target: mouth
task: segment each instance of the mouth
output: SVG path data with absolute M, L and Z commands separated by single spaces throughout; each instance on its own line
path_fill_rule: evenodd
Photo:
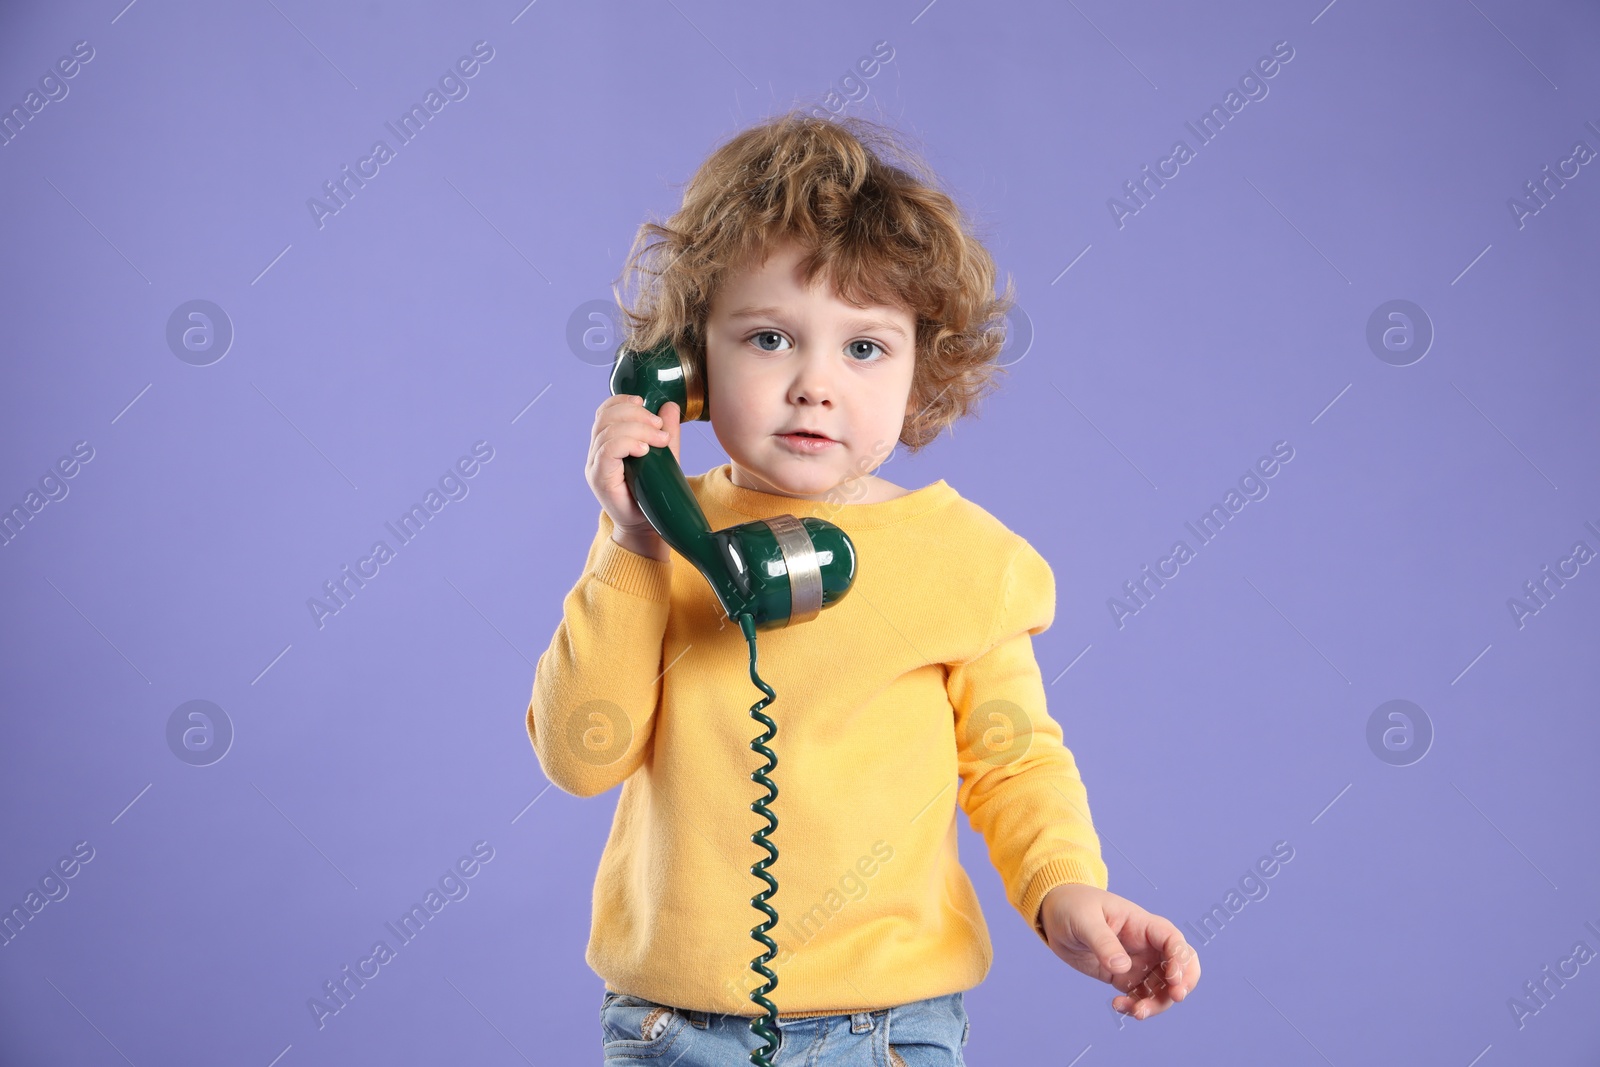
M 796 431 L 776 435 L 786 446 L 795 451 L 806 454 L 819 452 L 840 443 L 819 433 L 811 431 Z

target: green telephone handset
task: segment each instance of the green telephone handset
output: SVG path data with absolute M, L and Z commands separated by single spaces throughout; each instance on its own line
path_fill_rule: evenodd
M 771 1067 L 770 1058 L 781 1046 L 776 1007 L 765 995 L 776 989 L 777 977 L 766 965 L 777 955 L 777 946 L 765 933 L 777 925 L 777 912 L 765 902 L 777 892 L 777 882 L 767 870 L 779 855 L 767 837 L 779 824 L 767 805 L 779 795 L 770 775 L 778 760 L 767 744 L 776 734 L 776 723 L 761 711 L 775 699 L 775 693 L 756 671 L 756 631 L 809 621 L 850 592 L 858 559 L 847 533 L 821 518 L 781 515 L 711 531 L 671 449 L 652 445 L 644 456 L 623 456 L 624 479 L 641 513 L 669 546 L 691 562 L 709 582 L 729 620 L 738 622 L 749 647 L 751 680 L 765 695 L 749 712 L 767 730 L 749 746 L 768 761 L 750 777 L 769 792 L 750 806 L 769 823 L 750 838 L 769 854 L 750 869 L 769 886 L 750 900 L 768 919 L 751 930 L 751 937 L 766 947 L 749 965 L 767 981 L 749 995 L 766 1013 L 752 1018 L 751 1030 L 766 1043 L 751 1053 L 750 1062 L 757 1067 Z M 639 395 L 653 415 L 668 401 L 678 404 L 681 424 L 710 418 L 706 384 L 669 341 L 646 352 L 620 347 L 611 375 L 611 393 Z
M 624 479 L 642 513 L 666 543 L 695 565 L 711 585 L 731 622 L 750 614 L 756 629 L 770 629 L 807 621 L 847 594 L 855 576 L 856 556 L 849 537 L 835 525 L 819 518 L 782 515 L 711 531 L 671 450 L 652 445 L 645 456 L 624 456 Z M 653 415 L 669 400 L 678 404 L 681 423 L 710 419 L 705 387 L 688 360 L 681 360 L 670 341 L 644 353 L 622 348 L 611 374 L 611 392 L 639 395 Z

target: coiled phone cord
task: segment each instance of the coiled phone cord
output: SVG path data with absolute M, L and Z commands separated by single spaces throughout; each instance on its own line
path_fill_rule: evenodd
M 750 1053 L 750 1063 L 756 1067 L 772 1067 L 770 1057 L 779 1047 L 776 1006 L 765 995 L 777 987 L 777 975 L 766 966 L 777 954 L 777 945 L 766 934 L 778 921 L 777 912 L 765 902 L 778 891 L 777 881 L 767 870 L 778 858 L 778 849 L 767 839 L 779 821 L 767 805 L 779 795 L 776 785 L 768 775 L 777 766 L 777 756 L 766 744 L 776 735 L 776 722 L 760 710 L 773 702 L 776 693 L 757 674 L 756 636 L 752 615 L 743 612 L 738 618 L 749 647 L 749 668 L 751 680 L 766 696 L 751 706 L 750 715 L 766 727 L 765 732 L 751 741 L 750 749 L 766 757 L 768 763 L 751 774 L 751 780 L 767 788 L 767 795 L 753 802 L 750 809 L 767 820 L 768 825 L 752 835 L 751 840 L 766 850 L 769 855 L 750 866 L 751 873 L 770 886 L 751 898 L 751 906 L 767 915 L 767 920 L 751 929 L 751 938 L 765 945 L 765 951 L 751 960 L 750 969 L 766 978 L 766 984 L 750 992 L 750 998 L 765 1009 L 766 1014 L 752 1018 L 749 1029 L 766 1043 Z

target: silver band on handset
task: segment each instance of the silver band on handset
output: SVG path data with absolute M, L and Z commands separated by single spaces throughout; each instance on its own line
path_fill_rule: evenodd
M 780 515 L 763 520 L 772 531 L 782 554 L 789 579 L 791 606 L 789 617 L 785 625 L 790 626 L 808 621 L 819 615 L 823 605 L 823 584 L 818 557 L 809 534 L 799 519 L 791 515 Z

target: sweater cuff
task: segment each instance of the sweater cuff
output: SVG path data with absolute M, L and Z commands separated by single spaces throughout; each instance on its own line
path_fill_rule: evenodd
M 1105 889 L 1107 881 L 1103 864 L 1067 859 L 1056 859 L 1048 862 L 1035 873 L 1022 898 L 1019 909 L 1022 914 L 1030 920 L 1038 936 L 1048 944 L 1042 921 L 1041 906 L 1044 898 L 1051 889 L 1063 884 L 1082 883 Z
M 636 553 L 617 543 L 608 534 L 599 545 L 592 572 L 598 580 L 620 590 L 652 601 L 667 602 L 670 594 L 671 560 L 659 560 Z

